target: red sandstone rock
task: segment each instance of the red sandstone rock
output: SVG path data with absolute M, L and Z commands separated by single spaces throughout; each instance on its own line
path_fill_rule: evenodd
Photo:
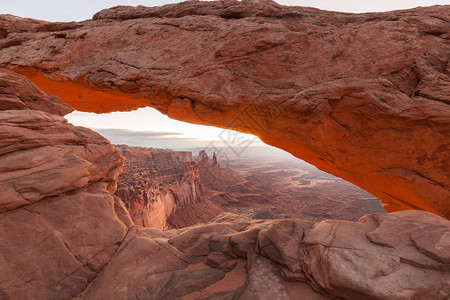
M 79 189 L 73 192 L 53 197 L 48 197 L 44 200 L 35 204 L 0 214 L 0 299 L 71 299 L 84 290 L 89 283 L 108 262 L 127 232 L 125 225 L 119 221 L 112 207 L 114 201 L 112 195 L 106 192 L 104 184 L 94 184 L 86 188 Z
M 0 297 L 7 299 L 103 299 L 107 298 L 208 299 L 295 299 L 300 295 L 309 299 L 343 298 L 348 299 L 446 299 L 450 297 L 449 241 L 450 225 L 448 220 L 423 211 L 406 211 L 383 215 L 367 215 L 358 222 L 335 221 L 331 220 L 315 223 L 296 220 L 251 220 L 233 214 L 223 214 L 210 223 L 177 230 L 163 230 L 134 226 L 120 201 L 112 195 L 121 165 L 121 158 L 117 150 L 99 135 L 87 129 L 70 125 L 60 116 L 70 110 L 52 97 L 39 92 L 25 77 L 1 72 L 0 99 L 0 183 L 3 194 L 0 206 Z M 2 44 L 11 48 L 32 29 L 43 35 L 56 30 L 72 30 L 77 24 L 51 24 L 20 19 L 20 29 L 13 26 L 18 19 L 9 17 L 0 23 L 8 28 L 6 39 L 15 38 Z M 427 23 L 428 32 L 445 38 L 445 32 Z M 423 94 L 436 93 L 435 84 L 423 87 Z M 434 82 L 446 82 L 425 72 L 423 76 Z M 189 108 L 185 101 L 176 100 L 177 107 Z M 224 16 L 239 17 L 243 12 L 234 12 Z M 35 103 L 30 95 L 39 95 L 36 99 L 47 103 Z M 439 103 L 443 95 L 436 95 L 435 103 Z M 65 35 L 60 32 L 54 37 L 61 39 Z M 271 9 L 256 7 L 258 12 Z M 237 267 L 230 271 L 234 259 Z
M 107 184 L 105 188 L 109 191 L 115 191 L 115 181 L 121 169 L 122 158 L 108 141 L 96 133 L 86 128 L 73 126 L 61 117 L 31 110 L 7 110 L 0 113 L 0 125 L 2 129 L 2 138 L 0 142 L 0 171 L 0 188 L 2 195 L 0 202 L 0 212 L 11 210 L 21 206 L 40 201 L 46 197 L 53 196 L 83 188 L 95 182 L 103 182 Z
M 124 223 L 127 228 L 130 228 L 135 225 L 134 224 L 133 220 L 132 220 L 128 210 L 123 202 L 119 197 L 115 196 L 114 199 L 114 209 L 119 219 Z
M 286 150 L 326 171 L 352 182 L 378 197 L 388 211 L 411 209 L 427 210 L 446 217 L 450 217 L 449 186 L 450 178 L 448 141 L 450 88 L 448 64 L 450 6 L 440 6 L 382 13 L 356 14 L 335 13 L 300 7 L 285 7 L 269 1 L 221 1 L 217 2 L 191 2 L 155 8 L 119 7 L 99 12 L 92 20 L 76 23 L 45 23 L 8 16 L 0 16 L 0 27 L 8 32 L 0 42 L 0 64 L 21 72 L 46 91 L 53 93 L 79 110 L 98 112 L 129 110 L 144 106 L 152 106 L 173 118 L 191 122 L 231 128 L 257 135 L 265 142 Z
M 118 217 L 114 209 L 115 200 L 111 193 L 115 190 L 116 179 L 121 169 L 122 159 L 119 153 L 107 140 L 87 128 L 75 127 L 59 116 L 71 111 L 70 107 L 62 103 L 54 96 L 48 95 L 39 90 L 26 78 L 10 71 L 0 71 L 0 194 L 0 299 L 70 299 L 82 292 L 108 262 L 127 233 L 127 226 Z
M 179 228 L 209 221 L 223 211 L 217 206 L 203 197 L 199 174 L 199 168 L 193 160 L 191 152 L 177 152 L 170 150 L 147 148 L 129 147 L 125 145 L 118 146 L 125 159 L 123 171 L 118 178 L 118 187 L 115 194 L 123 200 L 135 224 L 146 227 L 163 228 Z
M 222 169 L 217 159 L 216 153 L 213 152 L 212 159 L 207 155 L 206 150 L 201 150 L 195 160 L 198 162 L 200 177 L 200 181 L 203 186 L 210 189 L 219 191 L 228 192 L 227 187 L 230 182 L 234 182 L 237 180 L 243 180 L 240 178 L 233 177 L 231 173 L 227 171 Z
M 96 182 L 104 182 L 108 191 L 115 191 L 115 181 L 121 169 L 122 159 L 120 155 L 109 142 L 98 134 L 86 128 L 73 126 L 60 116 L 54 115 L 67 113 L 71 111 L 70 107 L 60 102 L 55 96 L 47 95 L 39 90 L 28 80 L 19 74 L 9 71 L 0 71 L 1 80 L 0 91 L 1 96 L 0 101 L 0 125 L 2 129 L 0 144 L 0 188 L 2 195 L 0 202 L 0 212 L 11 210 L 32 203 L 37 202 L 47 197 L 55 196 L 82 188 Z M 16 99 L 15 105 L 11 106 L 11 99 Z M 55 114 L 40 111 L 33 109 L 41 109 Z
M 0 69 L 0 87 L 1 91 L 0 98 L 0 110 L 20 110 L 29 109 L 43 111 L 52 114 L 63 116 L 73 111 L 73 110 L 69 105 L 65 104 L 57 97 L 53 95 L 45 93 L 40 90 L 30 82 L 24 80 L 22 76 L 14 72 L 4 69 Z
M 302 295 L 311 299 L 331 299 L 335 297 L 347 299 L 410 299 L 414 298 L 445 299 L 449 296 L 450 270 L 443 260 L 450 249 L 446 238 L 440 242 L 431 241 L 429 245 L 440 246 L 443 251 L 435 255 L 428 255 L 410 241 L 408 237 L 423 228 L 444 234 L 450 232 L 449 221 L 429 213 L 417 211 L 407 211 L 383 215 L 368 215 L 359 222 L 325 221 L 315 224 L 298 220 L 275 220 L 262 222 L 231 214 L 223 214 L 211 223 L 178 230 L 160 231 L 153 229 L 132 229 L 117 254 L 85 294 L 85 299 L 96 299 L 106 297 L 128 298 L 132 295 L 158 299 L 173 299 L 177 298 L 196 299 L 211 297 L 206 299 L 297 299 Z M 225 274 L 231 274 L 240 267 L 238 259 L 229 252 L 230 242 L 252 228 L 257 228 L 253 246 L 244 248 L 247 263 L 246 280 L 233 288 L 230 284 Z M 392 238 L 392 243 L 388 246 L 373 242 L 369 236 L 377 232 L 380 237 Z M 222 241 L 224 246 L 218 246 L 217 241 Z M 398 232 L 397 228 L 405 229 Z

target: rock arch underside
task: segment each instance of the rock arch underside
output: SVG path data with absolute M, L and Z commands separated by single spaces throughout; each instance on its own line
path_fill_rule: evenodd
M 352 14 L 323 11 L 311 8 L 282 6 L 270 1 L 193 1 L 159 7 L 117 7 L 97 12 L 92 20 L 59 24 L 0 14 L 0 169 L 0 299 L 194 299 L 327 299 L 332 298 L 383 299 L 446 299 L 450 293 L 450 145 L 450 6 L 437 6 L 382 13 Z M 330 221 L 314 223 L 298 220 L 251 220 L 227 213 L 205 225 L 165 231 L 134 226 L 121 200 L 113 194 L 122 165 L 121 155 L 105 138 L 88 129 L 68 124 L 62 116 L 72 111 L 71 105 L 76 110 L 99 113 L 130 110 L 151 106 L 174 119 L 255 134 L 266 143 L 285 150 L 323 170 L 349 181 L 377 196 L 390 214 L 365 216 L 358 222 Z

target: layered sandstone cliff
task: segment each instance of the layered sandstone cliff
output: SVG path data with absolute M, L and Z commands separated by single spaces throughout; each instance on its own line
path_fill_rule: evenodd
M 188 2 L 160 7 L 118 7 L 101 11 L 92 20 L 76 23 L 52 23 L 7 16 L 0 16 L 0 65 L 22 72 L 44 90 L 55 94 L 79 110 L 98 112 L 129 110 L 144 106 L 152 106 L 175 119 L 235 129 L 257 135 L 265 142 L 286 150 L 323 170 L 343 178 L 367 190 L 379 198 L 387 210 L 418 209 L 427 210 L 446 217 L 450 217 L 449 166 L 450 74 L 448 60 L 450 53 L 450 6 L 438 6 L 383 13 L 351 14 L 322 11 L 310 8 L 280 6 L 274 2 L 253 0 L 239 1 L 228 0 L 211 2 Z
M 72 126 L 61 116 L 73 110 L 56 97 L 42 92 L 24 77 L 16 73 L 0 69 L 0 188 L 0 299 L 70 299 L 82 292 L 108 262 L 121 243 L 132 223 L 122 203 L 111 194 L 115 190 L 116 180 L 122 166 L 122 159 L 119 153 L 105 138 L 87 128 Z
M 378 215 L 367 215 L 358 222 L 335 221 L 331 220 L 315 223 L 299 220 L 252 220 L 232 214 L 223 214 L 210 223 L 174 230 L 144 228 L 133 224 L 123 203 L 113 194 L 122 163 L 122 156 L 107 140 L 89 129 L 70 125 L 61 115 L 72 110 L 56 98 L 40 91 L 27 79 L 10 71 L 0 70 L 1 173 L 2 199 L 0 203 L 0 298 L 5 299 L 295 299 L 303 298 L 312 299 L 447 299 L 450 295 L 450 221 L 424 211 L 409 211 Z
M 145 148 L 129 147 L 125 145 L 116 146 L 125 158 L 123 171 L 118 178 L 118 186 L 115 195 L 122 199 L 135 224 L 140 226 L 158 228 L 184 227 L 203 222 L 209 221 L 223 211 L 203 197 L 200 182 L 199 166 L 193 161 L 191 152 L 183 152 L 168 150 Z

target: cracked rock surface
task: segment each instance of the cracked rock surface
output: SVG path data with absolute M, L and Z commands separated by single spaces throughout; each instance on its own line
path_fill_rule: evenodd
M 427 212 L 415 211 L 407 211 L 381 215 L 367 215 L 358 222 L 337 221 L 332 220 L 313 223 L 297 220 L 252 220 L 226 212 L 211 222 L 178 230 L 164 230 L 136 227 L 132 228 L 113 258 L 83 295 L 83 299 L 186 299 L 389 299 L 446 299 L 450 294 L 450 265 L 444 261 L 450 248 L 448 235 L 450 231 L 449 221 Z M 411 241 L 410 237 L 419 231 L 423 237 L 429 232 L 436 232 L 436 239 L 418 244 Z M 421 247 L 436 247 L 441 249 L 435 256 L 423 251 Z M 247 235 L 245 244 L 238 241 L 241 235 Z M 383 240 L 390 240 L 390 245 L 384 244 Z
M 127 111 L 146 106 L 154 107 L 172 118 L 190 122 L 234 129 L 255 134 L 268 144 L 283 149 L 323 170 L 349 181 L 374 194 L 388 211 L 411 209 L 425 210 L 450 218 L 450 159 L 448 143 L 450 123 L 450 64 L 450 6 L 437 6 L 382 13 L 352 14 L 322 11 L 310 8 L 282 6 L 270 1 L 227 1 L 208 2 L 193 1 L 159 7 L 116 7 L 98 12 L 92 20 L 68 23 L 53 23 L 0 15 L 0 65 L 23 73 L 45 91 L 55 94 L 78 110 L 93 112 Z

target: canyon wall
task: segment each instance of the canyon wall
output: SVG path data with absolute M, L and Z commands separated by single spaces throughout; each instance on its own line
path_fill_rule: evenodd
M 191 152 L 183 152 L 159 149 L 129 147 L 125 145 L 116 146 L 125 158 L 123 171 L 118 178 L 118 186 L 115 195 L 122 199 L 135 224 L 146 227 L 161 228 L 184 227 L 203 222 L 209 221 L 223 211 L 203 197 L 200 182 L 199 166 L 193 161 Z
M 24 77 L 11 71 L 0 69 L 0 185 L 2 192 L 0 203 L 0 299 L 280 299 L 337 299 L 447 299 L 450 295 L 450 221 L 425 211 L 413 211 L 368 215 L 355 222 L 329 220 L 316 223 L 300 220 L 251 220 L 234 214 L 222 214 L 212 222 L 182 229 L 164 230 L 134 225 L 123 202 L 113 195 L 123 162 L 119 150 L 98 134 L 86 128 L 73 126 L 60 116 L 72 111 L 56 97 L 42 92 Z M 174 159 L 173 154 L 163 153 L 164 157 Z M 137 156 L 145 158 L 148 152 Z
M 98 12 L 91 21 L 66 23 L 53 23 L 0 15 L 0 65 L 24 74 L 45 91 L 55 94 L 78 110 L 96 112 L 126 111 L 149 105 L 173 118 L 189 122 L 228 128 L 257 135 L 266 143 L 283 149 L 325 171 L 356 184 L 379 198 L 386 210 L 421 209 L 450 218 L 450 159 L 448 141 L 450 133 L 450 64 L 450 6 L 437 6 L 382 13 L 354 14 L 323 11 L 311 8 L 282 6 L 270 1 L 228 1 L 188 2 L 160 7 L 116 7 Z

